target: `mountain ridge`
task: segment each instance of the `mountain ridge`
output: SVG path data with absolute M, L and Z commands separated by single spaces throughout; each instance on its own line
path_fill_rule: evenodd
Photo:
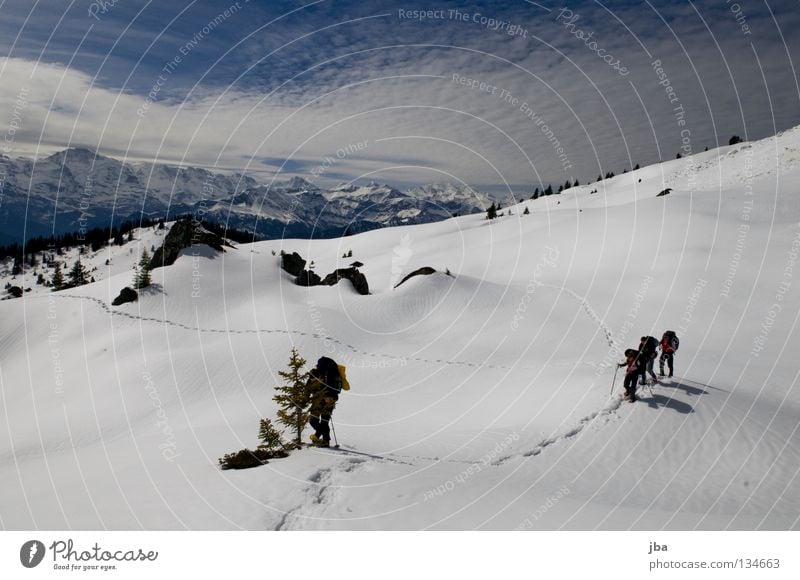
M 72 147 L 39 159 L 1 157 L 4 168 L 3 195 L 0 199 L 0 243 L 20 242 L 38 236 L 55 235 L 139 220 L 142 216 L 172 219 L 187 214 L 242 230 L 252 231 L 258 237 L 266 239 L 285 237 L 335 237 L 394 225 L 428 223 L 459 215 L 483 211 L 491 202 L 488 195 L 465 185 L 433 184 L 402 191 L 387 184 L 344 184 L 331 188 L 320 187 L 300 176 L 263 183 L 241 173 L 216 173 L 205 168 L 144 162 L 124 162 L 83 147 Z

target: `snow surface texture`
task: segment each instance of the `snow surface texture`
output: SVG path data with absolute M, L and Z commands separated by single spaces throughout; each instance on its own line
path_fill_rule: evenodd
M 130 280 L 130 248 L 111 248 L 111 260 L 128 268 L 82 288 L 0 302 L 0 392 L 5 428 L 0 430 L 0 525 L 7 529 L 800 529 L 800 398 L 796 352 L 800 298 L 795 277 L 800 241 L 798 130 L 770 139 L 721 149 L 649 167 L 543 199 L 523 202 L 494 222 L 470 215 L 433 224 L 382 229 L 343 239 L 270 241 L 216 253 L 200 248 L 189 249 L 173 266 L 153 271 L 154 286 L 135 303 L 110 308 L 109 303 Z M 253 470 L 220 471 L 217 457 L 257 443 L 258 419 L 276 417 L 272 390 L 294 344 L 309 361 L 326 354 L 346 365 L 352 390 L 342 395 L 333 419 L 340 444 L 359 453 L 308 448 Z M 641 403 L 621 402 L 621 371 L 610 394 L 620 351 L 669 328 L 681 337 L 674 379 L 640 390 Z M 334 287 L 295 287 L 272 251 L 300 252 L 324 273 L 359 259 L 373 294 L 360 297 L 346 281 Z M 454 273 L 415 277 L 393 291 L 402 276 L 424 265 Z

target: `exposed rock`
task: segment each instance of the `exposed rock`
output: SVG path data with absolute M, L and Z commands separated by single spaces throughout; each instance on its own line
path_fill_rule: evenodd
M 112 303 L 112 305 L 116 306 L 131 302 L 138 301 L 138 293 L 130 287 L 126 287 L 121 290 L 120 294 L 116 297 Z
M 156 250 L 150 263 L 150 268 L 153 269 L 164 266 L 172 265 L 179 256 L 180 251 L 193 245 L 204 244 L 219 252 L 224 252 L 223 246 L 231 247 L 223 238 L 206 229 L 199 224 L 190 220 L 180 220 L 174 224 L 165 238 L 161 247 Z
M 314 272 L 310 270 L 302 270 L 302 271 L 295 281 L 296 284 L 302 286 L 315 286 L 320 285 L 321 281 L 319 276 Z
M 10 286 L 12 287 L 8 288 L 8 293 L 10 297 L 15 298 L 19 298 L 23 295 L 23 291 L 21 287 L 17 286 Z
M 659 197 L 664 196 L 672 192 L 672 188 L 666 188 L 656 195 L 656 197 Z
M 362 295 L 369 295 L 369 286 L 366 277 L 358 270 L 358 266 L 364 265 L 359 262 L 354 262 L 352 266 L 348 268 L 340 268 L 329 274 L 322 280 L 314 271 L 305 269 L 306 261 L 297 252 L 290 254 L 282 253 L 282 268 L 289 273 L 296 276 L 295 284 L 308 287 L 312 286 L 325 285 L 332 286 L 338 283 L 342 279 L 346 279 L 350 280 L 357 292 Z
M 283 253 L 282 258 L 282 267 L 285 271 L 294 276 L 300 276 L 303 272 L 307 262 L 296 252 L 290 254 Z
M 362 295 L 366 295 L 369 294 L 369 287 L 366 277 L 354 267 L 349 268 L 341 268 L 328 275 L 322 280 L 322 284 L 331 286 L 337 284 L 342 278 L 350 280 L 357 292 Z
M 414 276 L 425 275 L 430 275 L 435 273 L 437 271 L 431 267 L 422 267 L 410 273 L 402 279 L 399 283 L 394 286 L 394 289 L 398 287 Z

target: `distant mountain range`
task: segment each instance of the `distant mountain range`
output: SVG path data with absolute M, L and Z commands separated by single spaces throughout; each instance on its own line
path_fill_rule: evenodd
M 253 231 L 262 238 L 299 237 L 327 238 L 389 226 L 439 221 L 450 217 L 483 211 L 492 201 L 487 194 L 453 184 L 432 184 L 402 192 L 386 184 L 345 185 L 332 189 L 322 189 L 299 176 L 263 185 L 247 175 L 214 173 L 201 168 L 144 163 L 127 163 L 81 148 L 70 148 L 39 160 L 0 156 L 0 245 L 34 237 L 78 231 L 82 228 L 105 227 L 128 220 L 138 221 L 142 215 L 151 218 L 171 218 L 189 214 L 233 228 Z

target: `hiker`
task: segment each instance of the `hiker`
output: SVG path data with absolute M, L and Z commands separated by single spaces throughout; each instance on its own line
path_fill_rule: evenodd
M 330 446 L 330 424 L 332 413 L 335 408 L 341 390 L 350 390 L 346 379 L 344 365 L 339 365 L 332 359 L 323 356 L 319 359 L 315 368 L 310 371 L 306 387 L 309 393 L 311 404 L 309 411 L 309 423 L 316 432 L 309 437 L 313 444 L 319 446 L 326 447 Z
M 632 349 L 627 349 L 624 353 L 626 357 L 626 361 L 618 364 L 619 367 L 627 366 L 624 382 L 624 386 L 625 390 L 624 399 L 630 402 L 635 402 L 637 399 L 635 393 L 639 376 L 644 373 L 646 366 L 646 360 L 639 351 Z
M 666 361 L 669 367 L 669 378 L 673 377 L 673 362 L 674 354 L 677 350 L 679 346 L 679 340 L 674 331 L 668 331 L 663 334 L 661 342 L 661 355 L 659 360 L 660 368 L 660 376 L 665 377 L 664 367 Z
M 646 376 L 649 373 L 654 383 L 658 382 L 654 369 L 654 362 L 657 355 L 657 351 L 659 343 L 657 339 L 651 336 L 643 336 L 640 340 L 639 351 L 645 360 L 644 368 L 641 373 L 641 385 L 646 385 Z

